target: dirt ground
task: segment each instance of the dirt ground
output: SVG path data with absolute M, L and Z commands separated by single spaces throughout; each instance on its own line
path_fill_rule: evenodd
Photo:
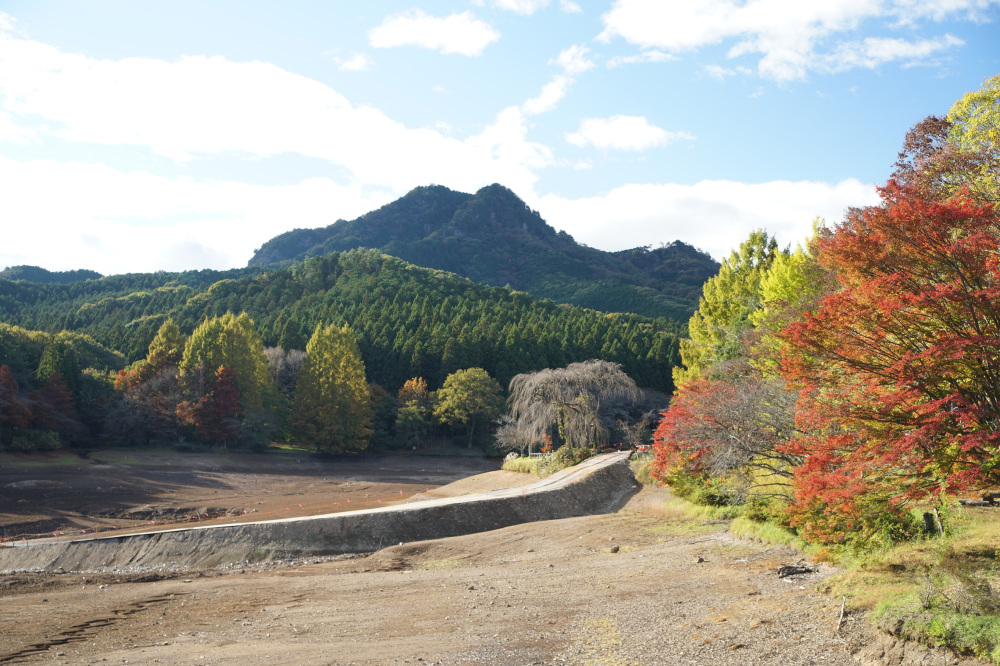
M 394 546 L 365 556 L 164 575 L 0 574 L 0 663 L 273 664 L 782 664 L 957 664 L 954 656 L 915 649 L 872 634 L 862 618 L 848 615 L 837 632 L 841 604 L 823 594 L 824 580 L 837 572 L 823 566 L 808 574 L 778 578 L 778 567 L 802 562 L 795 551 L 733 539 L 722 522 L 691 522 L 673 509 L 667 491 L 646 487 L 618 513 L 520 525 L 480 534 Z M 211 506 L 238 508 L 268 485 L 264 506 L 284 506 L 299 498 L 320 498 L 324 490 L 368 485 L 354 493 L 397 492 L 404 485 L 440 496 L 487 490 L 530 481 L 526 476 L 494 471 L 441 488 L 428 488 L 464 471 L 466 477 L 493 463 L 475 459 L 423 461 L 411 458 L 373 461 L 348 471 L 309 467 L 251 471 L 228 459 L 216 469 L 159 468 L 149 459 L 128 472 L 145 481 L 114 482 L 130 491 L 85 498 L 87 511 L 56 505 L 53 493 L 37 510 L 42 519 L 65 520 L 99 511 L 102 496 L 117 513 L 174 499 L 185 508 Z M 9 508 L 23 486 L 11 488 L 9 478 L 67 483 L 58 495 L 85 499 L 74 474 L 48 476 L 39 465 L 28 474 L 12 472 L 0 459 L 2 507 Z M 90 471 L 91 485 L 101 478 L 99 469 Z
M 19 539 L 25 535 L 92 530 L 170 523 L 203 522 L 221 515 L 227 522 L 291 517 L 373 507 L 434 496 L 434 488 L 499 468 L 499 462 L 482 458 L 387 455 L 363 461 L 323 460 L 304 454 L 181 454 L 172 451 L 132 453 L 121 449 L 83 453 L 61 452 L 26 454 L 0 453 L 0 538 Z

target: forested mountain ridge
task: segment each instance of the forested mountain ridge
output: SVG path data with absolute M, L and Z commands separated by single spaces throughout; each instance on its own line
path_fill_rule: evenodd
M 0 281 L 0 321 L 27 329 L 84 333 L 133 361 L 140 359 L 162 323 L 170 316 L 187 335 L 205 319 L 231 312 L 246 312 L 252 317 L 265 345 L 301 350 L 318 324 L 350 325 L 356 333 L 369 380 L 394 390 L 413 376 L 425 377 L 432 386 L 439 386 L 448 374 L 464 367 L 481 366 L 504 385 L 515 374 L 597 357 L 617 362 L 642 386 L 668 392 L 672 389 L 671 368 L 678 360 L 677 335 L 680 324 L 628 314 L 610 314 L 533 299 L 525 293 L 481 285 L 450 273 L 421 268 L 373 249 L 317 256 L 284 268 L 119 275 L 63 285 Z
M 0 273 L 0 278 L 15 281 L 22 281 L 42 283 L 64 284 L 91 279 L 98 279 L 103 276 L 95 271 L 84 269 L 65 271 L 51 271 L 37 266 L 23 265 L 8 267 Z
M 281 234 L 265 243 L 248 263 L 252 267 L 279 266 L 311 256 L 363 247 L 376 248 L 420 266 L 444 270 L 493 286 L 508 285 L 531 295 L 604 311 L 628 312 L 683 321 L 696 309 L 702 283 L 717 272 L 719 264 L 705 253 L 679 241 L 654 250 L 642 247 L 618 252 L 607 252 L 579 244 L 568 233 L 556 231 L 509 189 L 497 184 L 480 189 L 475 195 L 457 192 L 442 186 L 419 187 L 397 200 L 351 221 L 339 220 L 323 229 L 298 229 Z

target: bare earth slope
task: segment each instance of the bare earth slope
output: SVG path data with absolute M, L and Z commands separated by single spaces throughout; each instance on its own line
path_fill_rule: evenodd
M 860 663 L 958 664 L 953 656 L 900 645 L 867 633 L 860 618 L 848 616 L 839 634 L 835 632 L 840 604 L 822 595 L 823 580 L 833 572 L 826 569 L 792 579 L 779 579 L 775 569 L 800 560 L 795 551 L 735 540 L 723 524 L 694 524 L 671 508 L 667 491 L 647 487 L 616 513 L 518 525 L 490 532 L 390 547 L 366 556 L 162 575 L 10 574 L 0 578 L 0 662 L 190 664 L 386 664 L 401 663 L 480 664 L 845 664 Z M 478 480 L 460 481 L 457 489 L 491 490 L 505 475 L 493 473 Z

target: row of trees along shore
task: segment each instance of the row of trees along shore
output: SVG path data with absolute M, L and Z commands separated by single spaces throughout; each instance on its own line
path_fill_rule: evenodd
M 264 348 L 249 315 L 228 313 L 205 321 L 187 338 L 171 319 L 163 323 L 149 346 L 146 357 L 116 373 L 111 393 L 87 402 L 102 430 L 103 444 L 138 446 L 175 444 L 192 438 L 204 444 L 262 449 L 275 437 L 288 439 L 331 454 L 366 450 L 373 442 L 378 447 L 421 447 L 435 423 L 461 429 L 470 448 L 478 424 L 492 422 L 504 406 L 501 386 L 482 368 L 461 369 L 448 376 L 439 391 L 428 391 L 427 381 L 419 376 L 406 381 L 395 398 L 378 384 L 368 383 L 355 336 L 349 326 L 318 326 L 303 351 Z M 75 349 L 67 340 L 11 329 L 7 337 L 42 338 L 43 350 L 37 373 L 42 388 L 22 393 L 10 365 L 0 365 L 0 448 L 41 449 L 76 443 L 88 431 L 74 396 L 88 389 L 80 377 L 91 379 L 91 393 L 108 389 L 112 372 L 81 374 Z M 72 387 L 65 378 L 77 379 Z M 114 362 L 122 359 L 108 352 Z
M 688 497 L 710 504 L 745 504 L 749 516 L 779 521 L 813 542 L 870 548 L 915 536 L 925 527 L 909 510 L 914 501 L 931 501 L 944 510 L 947 494 L 1000 485 L 1000 168 L 1000 75 L 955 103 L 946 118 L 929 117 L 908 132 L 892 178 L 879 189 L 879 204 L 850 211 L 833 227 L 817 221 L 813 236 L 793 251 L 780 249 L 766 231 L 755 232 L 734 251 L 707 285 L 681 348 L 683 366 L 674 371 L 677 390 L 655 433 L 655 475 Z

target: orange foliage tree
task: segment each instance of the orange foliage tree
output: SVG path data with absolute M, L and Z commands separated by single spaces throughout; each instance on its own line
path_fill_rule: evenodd
M 917 187 L 891 181 L 880 190 L 881 205 L 851 212 L 832 234 L 818 241 L 820 263 L 837 274 L 841 289 L 826 297 L 815 311 L 786 327 L 780 335 L 786 343 L 783 370 L 786 378 L 801 388 L 797 425 L 804 435 L 789 442 L 785 451 L 806 457 L 796 473 L 793 521 L 811 537 L 829 541 L 844 539 L 853 529 L 877 529 L 887 510 L 901 513 L 906 500 L 1000 481 L 1000 272 L 997 250 L 1000 245 L 1000 222 L 992 205 L 978 203 L 964 190 L 942 200 Z
M 184 401 L 177 406 L 177 417 L 183 422 L 193 426 L 198 439 L 206 443 L 227 444 L 240 435 L 241 427 L 238 417 L 240 412 L 240 392 L 236 385 L 235 372 L 221 365 L 215 373 L 215 382 L 210 390 L 196 402 Z

